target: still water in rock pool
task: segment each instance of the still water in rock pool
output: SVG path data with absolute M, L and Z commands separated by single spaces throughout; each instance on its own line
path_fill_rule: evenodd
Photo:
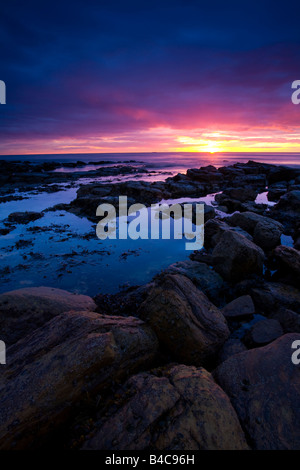
M 50 193 L 16 193 L 25 199 L 1 203 L 0 224 L 4 228 L 3 222 L 12 212 L 43 211 L 43 217 L 26 224 L 15 224 L 15 228 L 9 233 L 0 237 L 0 269 L 1 279 L 0 292 L 23 287 L 45 285 L 64 289 L 74 292 L 95 295 L 99 293 L 113 293 L 127 287 L 146 283 L 157 273 L 176 261 L 186 260 L 191 252 L 185 249 L 186 239 L 155 240 L 151 239 L 143 240 L 118 240 L 99 240 L 96 235 L 96 226 L 90 221 L 63 210 L 45 210 L 61 203 L 70 203 L 76 196 L 77 186 L 68 188 L 61 185 L 61 191 Z M 162 201 L 169 204 L 177 202 L 206 202 L 209 206 L 214 204 L 214 194 L 196 199 L 190 198 Z M 282 235 L 282 244 L 292 245 L 292 238 Z M 258 198 L 257 203 L 267 203 L 266 193 L 262 193 Z M 217 216 L 226 217 L 226 215 L 216 209 Z
M 45 211 L 43 218 L 24 224 L 15 224 L 15 229 L 8 234 L 0 237 L 0 252 L 1 292 L 23 287 L 45 285 L 91 295 L 117 292 L 123 287 L 143 284 L 151 279 L 158 272 L 174 262 L 186 259 L 191 252 L 185 249 L 185 239 L 177 240 L 130 240 L 98 240 L 94 224 L 85 218 L 80 218 L 73 214 L 62 210 Z M 64 191 L 31 195 L 22 193 L 28 199 L 1 203 L 1 224 L 12 212 L 35 211 L 42 211 L 59 203 L 70 203 L 76 196 L 76 187 Z M 213 197 L 196 199 L 210 203 Z

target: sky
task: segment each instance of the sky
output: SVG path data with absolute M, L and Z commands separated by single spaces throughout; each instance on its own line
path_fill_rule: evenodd
M 292 82 L 300 79 L 300 2 L 259 0 L 250 2 L 234 1 L 119 1 L 65 0 L 46 2 L 10 0 L 1 5 L 0 24 L 0 79 L 6 83 L 6 105 L 0 105 L 0 155 L 19 154 L 200 151 L 207 152 L 300 151 L 300 106 L 292 103 Z

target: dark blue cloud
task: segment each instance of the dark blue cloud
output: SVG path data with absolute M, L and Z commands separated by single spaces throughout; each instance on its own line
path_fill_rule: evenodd
M 228 111 L 244 102 L 253 103 L 252 117 L 260 103 L 265 104 L 264 109 L 272 109 L 271 120 L 276 110 L 270 100 L 275 95 L 279 103 L 288 98 L 288 82 L 299 78 L 300 48 L 299 21 L 300 4 L 264 1 L 248 2 L 233 1 L 229 2 L 183 1 L 176 0 L 155 2 L 111 1 L 63 1 L 43 2 L 10 0 L 1 6 L 0 29 L 1 68 L 0 77 L 7 85 L 7 105 L 0 113 L 0 133 L 2 137 L 23 135 L 60 136 L 92 131 L 106 132 L 110 129 L 121 132 L 125 127 L 142 128 L 156 122 L 167 125 L 190 125 L 189 113 L 195 120 L 197 107 L 202 112 L 209 105 L 222 114 L 225 103 Z

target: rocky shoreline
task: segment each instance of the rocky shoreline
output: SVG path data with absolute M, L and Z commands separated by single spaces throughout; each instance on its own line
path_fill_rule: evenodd
M 0 380 L 0 449 L 29 449 L 46 448 L 131 450 L 298 449 L 300 445 L 300 366 L 292 363 L 292 342 L 300 340 L 300 170 L 249 161 L 217 169 L 211 166 L 191 170 L 159 182 L 129 181 L 112 184 L 93 183 L 81 186 L 73 202 L 48 209 L 65 210 L 94 221 L 97 206 L 103 202 L 114 203 L 120 194 L 128 196 L 128 204 L 138 202 L 148 205 L 164 200 L 186 197 L 196 198 L 216 192 L 216 206 L 206 213 L 204 250 L 190 254 L 190 259 L 173 264 L 157 275 L 147 284 L 110 295 L 98 295 L 93 298 L 49 287 L 23 288 L 0 295 L 0 339 L 7 343 L 7 361 Z M 2 229 L 37 218 L 37 213 L 10 214 Z M 29 184 L 29 172 L 19 171 L 16 185 Z M 273 206 L 256 202 L 257 196 L 265 191 Z M 293 238 L 293 247 L 281 244 L 283 234 Z M 46 173 L 45 183 L 49 184 L 48 173 L 55 168 L 38 168 Z M 10 185 L 2 174 L 3 191 Z M 226 214 L 225 219 L 218 216 L 218 210 Z
M 148 176 L 154 175 L 162 173 L 168 174 L 168 172 L 161 172 L 153 170 L 148 170 L 142 162 L 136 160 L 112 162 L 103 160 L 99 161 L 84 162 L 80 161 L 74 162 L 60 162 L 52 161 L 40 163 L 35 163 L 28 161 L 16 161 L 0 160 L 0 166 L 1 170 L 0 179 L 0 204 L 6 202 L 13 200 L 21 200 L 23 197 L 17 194 L 11 194 L 15 191 L 23 192 L 34 191 L 37 193 L 42 192 L 46 192 L 50 193 L 76 186 L 77 183 L 81 184 L 82 178 L 90 180 L 102 178 L 110 178 L 120 177 L 121 180 L 124 176 L 135 178 L 141 175 Z M 87 167 L 93 169 L 84 169 Z

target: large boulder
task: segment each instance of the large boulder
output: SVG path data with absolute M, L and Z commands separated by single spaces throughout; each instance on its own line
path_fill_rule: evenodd
M 230 213 L 237 211 L 246 211 L 252 209 L 248 209 L 248 203 L 256 207 L 255 200 L 260 189 L 255 189 L 251 186 L 243 186 L 245 187 L 229 188 L 225 188 L 223 192 L 216 194 L 215 199 L 218 204 L 227 208 Z
M 296 224 L 295 228 L 294 229 L 293 235 L 294 243 L 294 248 L 300 251 L 300 219 Z
M 279 182 L 283 183 L 283 182 L 292 180 L 298 176 L 299 174 L 299 170 L 297 169 L 292 168 L 283 166 L 276 166 L 270 170 L 268 177 L 268 181 L 269 185 L 275 184 Z
M 299 219 L 300 213 L 300 190 L 292 190 L 281 196 L 278 202 L 271 210 L 272 215 L 290 229 L 294 228 L 297 223 Z
M 7 221 L 10 223 L 24 224 L 28 224 L 30 222 L 34 221 L 43 217 L 45 215 L 41 212 L 34 212 L 31 211 L 27 212 L 17 212 L 11 213 L 8 217 Z
M 273 185 L 269 186 L 268 191 L 267 197 L 269 201 L 276 202 L 278 202 L 279 198 L 284 195 L 287 191 L 287 183 L 286 183 L 280 182 L 282 183 L 274 183 Z
M 272 317 L 273 318 L 278 320 L 280 324 L 283 329 L 284 333 L 300 333 L 300 315 L 297 313 L 291 310 L 283 308 L 281 308 L 273 314 Z
M 287 334 L 278 339 L 267 346 L 250 350 L 233 356 L 221 364 L 214 372 L 214 377 L 229 397 L 236 411 L 243 428 L 246 432 L 254 449 L 273 450 L 299 449 L 300 441 L 300 409 L 299 405 L 300 399 L 300 365 L 294 365 L 291 359 L 293 351 L 292 347 L 293 341 L 300 341 L 300 334 Z
M 253 235 L 254 242 L 259 246 L 265 250 L 270 250 L 277 246 L 281 243 L 281 236 L 283 232 L 283 226 L 277 222 L 270 220 L 266 218 L 266 220 L 258 222 L 255 227 Z
M 277 211 L 283 211 L 300 214 L 300 193 L 299 189 L 294 191 L 290 191 L 285 194 L 281 197 L 279 201 L 274 208 Z
M 297 250 L 291 247 L 283 246 L 278 246 L 274 251 L 274 256 L 278 261 L 282 270 L 285 271 L 292 271 L 295 276 L 300 276 L 300 251 Z
M 219 241 L 219 242 L 215 247 L 212 254 L 213 258 L 213 264 L 216 271 L 226 280 L 234 282 L 248 277 L 254 274 L 262 274 L 264 258 L 264 251 L 241 234 L 230 231 L 225 231 Z
M 223 314 L 227 320 L 242 320 L 251 318 L 255 312 L 255 308 L 254 304 L 250 295 L 245 295 L 235 299 L 229 303 L 221 310 Z
M 148 297 L 141 305 L 138 313 L 140 317 L 150 324 L 156 333 L 161 343 L 178 360 L 188 364 L 203 365 L 207 360 L 216 355 L 218 351 L 229 335 L 229 330 L 225 318 L 203 293 L 197 289 L 191 281 L 185 276 L 168 274 L 159 277 L 149 293 Z
M 225 284 L 221 276 L 205 263 L 189 260 L 177 262 L 168 267 L 164 272 L 172 274 L 179 274 L 184 275 L 190 279 L 195 285 L 199 289 L 211 300 L 215 302 L 219 297 L 220 295 L 223 296 L 225 289 Z
M 125 450 L 145 450 L 164 451 L 175 450 L 180 451 L 203 450 L 240 450 L 249 449 L 246 440 L 235 413 L 227 396 L 205 369 L 178 365 L 140 374 L 130 378 L 118 394 L 118 398 L 113 406 L 109 408 L 106 414 L 97 424 L 93 436 L 84 445 L 84 449 Z
M 248 211 L 249 212 L 244 212 L 240 213 L 238 212 L 227 218 L 227 221 L 229 225 L 242 227 L 242 229 L 251 234 L 253 234 L 256 224 L 265 218 L 257 213 Z
M 178 174 L 173 177 L 166 179 L 166 189 L 170 194 L 172 198 L 189 197 L 197 197 L 206 195 L 208 191 L 206 188 L 206 184 L 201 184 L 191 180 L 186 175 Z
M 97 304 L 97 312 L 103 313 L 111 315 L 132 316 L 136 316 L 139 305 L 144 301 L 147 296 L 148 292 L 151 287 L 152 283 L 148 283 L 140 286 L 134 286 L 130 287 L 126 290 L 120 291 L 114 294 L 99 294 L 93 298 Z
M 265 217 L 254 212 L 243 212 L 241 213 L 235 213 L 229 218 L 227 220 L 229 224 L 234 226 L 238 226 L 252 235 L 255 243 L 264 249 L 271 249 L 275 247 L 280 244 L 281 236 L 283 232 L 283 226 L 279 222 L 272 219 L 268 217 Z
M 251 235 L 239 227 L 233 227 L 228 225 L 224 220 L 218 218 L 209 220 L 205 223 L 204 230 L 204 244 L 205 248 L 214 248 L 220 240 L 220 239 L 224 232 L 233 231 L 239 233 L 247 238 L 252 241 L 254 240 Z
M 256 199 L 258 192 L 259 191 L 255 189 L 251 186 L 244 186 L 246 187 L 234 188 L 228 188 L 223 191 L 223 194 L 227 195 L 231 198 L 239 201 L 242 202 L 254 201 Z
M 229 339 L 225 342 L 220 351 L 218 357 L 218 364 L 220 364 L 226 360 L 230 357 L 240 353 L 246 351 L 247 349 L 243 342 L 239 339 L 237 338 L 229 337 Z
M 157 351 L 158 344 L 154 332 L 139 319 L 131 317 L 126 318 L 101 315 L 90 312 L 68 312 L 57 316 L 42 327 L 18 342 L 7 350 L 7 364 L 0 380 L 0 449 L 27 449 L 37 447 L 42 444 L 45 437 L 51 440 L 51 436 L 70 416 L 74 412 L 74 408 L 84 397 L 93 396 L 109 386 L 115 381 L 123 379 L 143 366 L 150 365 Z
M 66 311 L 72 310 L 77 311 L 95 311 L 96 305 L 92 298 L 84 295 L 78 295 L 59 289 L 48 287 L 33 287 L 31 288 L 25 288 L 7 292 L 0 295 L 0 323 L 1 339 L 10 345 L 42 325 L 57 315 Z
M 118 206 L 119 200 L 119 194 L 127 196 L 128 200 L 128 206 L 136 202 L 144 204 L 148 206 L 153 203 L 159 202 L 163 198 L 171 197 L 171 194 L 167 191 L 163 182 L 154 182 L 152 183 L 144 181 L 126 181 L 121 183 L 114 183 L 108 184 L 98 183 L 94 183 L 87 185 L 83 185 L 78 189 L 76 198 L 70 204 L 65 206 L 65 209 L 80 216 L 84 216 L 93 221 L 99 221 L 99 219 L 96 215 L 96 211 L 98 206 L 103 203 L 109 203 Z
M 251 295 L 255 305 L 258 310 L 268 315 L 271 315 L 280 308 L 287 308 L 292 310 L 300 314 L 300 291 L 294 287 L 281 283 L 270 282 L 266 282 L 261 285 L 256 287 L 251 288 Z
M 188 169 L 186 173 L 188 177 L 192 180 L 198 181 L 198 182 L 211 184 L 222 183 L 224 179 L 224 177 L 216 168 L 211 165 L 209 165 L 205 167 L 201 167 L 200 169 Z
M 218 203 L 219 207 L 224 207 L 226 208 L 226 212 L 231 213 L 235 212 L 236 211 L 242 211 L 243 209 L 243 203 L 240 201 L 236 199 L 231 198 L 231 197 L 223 192 L 223 193 L 216 194 L 215 199 L 216 202 Z
M 274 319 L 268 319 L 266 318 L 255 323 L 246 333 L 244 340 L 248 347 L 259 347 L 264 346 L 270 343 L 284 334 L 283 330 L 278 320 Z
M 250 186 L 257 189 L 257 191 L 261 190 L 261 191 L 265 189 L 266 183 L 266 176 L 263 174 L 248 174 L 244 176 L 238 176 L 233 179 L 231 183 L 231 186 L 239 188 L 244 187 L 248 187 Z

